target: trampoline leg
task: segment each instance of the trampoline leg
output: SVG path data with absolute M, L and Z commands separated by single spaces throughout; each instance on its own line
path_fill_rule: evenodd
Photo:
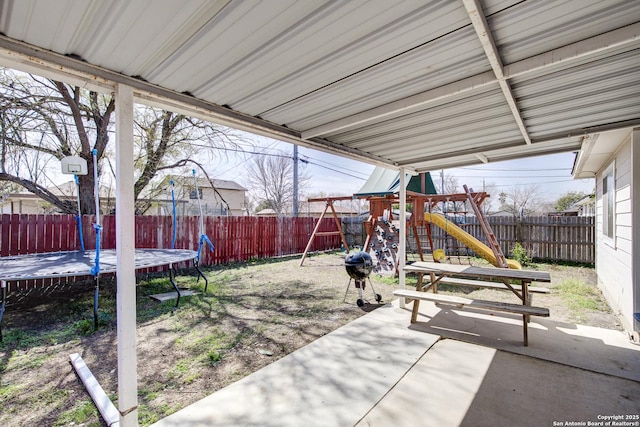
M 94 327 L 97 331 L 98 327 L 98 307 L 99 301 L 98 303 L 99 293 L 99 278 L 96 277 L 94 293 L 94 305 L 93 309 L 94 319 Z
M 6 301 L 6 296 L 7 290 L 6 285 L 6 281 L 2 280 L 4 281 L 1 281 L 2 295 L 2 300 L 0 308 L 0 342 L 4 341 L 3 340 L 2 331 L 1 325 L 2 327 L 2 320 L 5 309 Z
M 203 278 L 205 282 L 205 286 L 204 291 L 206 293 L 208 285 L 208 280 L 201 270 L 200 270 L 198 262 L 195 262 L 194 265 L 195 269 L 196 269 L 198 274 L 197 281 L 198 282 L 200 277 L 202 277 Z
M 171 263 L 169 266 L 169 279 L 171 283 L 176 291 L 178 296 L 175 306 L 176 309 L 179 305 L 181 294 L 180 290 L 175 282 L 174 278 L 175 276 L 175 271 Z

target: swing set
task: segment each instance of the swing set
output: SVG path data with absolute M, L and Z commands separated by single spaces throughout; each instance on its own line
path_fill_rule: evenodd
M 515 261 L 506 259 L 484 214 L 480 207 L 489 195 L 485 192 L 473 192 L 464 185 L 465 193 L 443 194 L 426 194 L 407 191 L 407 204 L 413 207 L 406 225 L 415 239 L 416 254 L 422 262 L 425 257 L 418 231 L 418 227 L 424 227 L 433 260 L 437 262 L 452 261 L 452 256 L 457 257 L 458 263 L 462 263 L 462 257 L 466 256 L 469 261 L 470 249 L 499 268 L 520 268 Z M 334 201 L 362 198 L 368 201 L 370 214 L 364 225 L 367 233 L 364 248 L 371 255 L 374 265 L 374 272 L 398 274 L 398 257 L 399 233 L 402 227 L 393 211 L 393 206 L 399 203 L 398 193 L 379 196 L 349 196 L 309 199 L 309 201 L 323 201 L 327 204 L 316 225 L 300 262 L 302 266 L 315 236 L 339 235 L 348 254 L 349 249 L 338 217 L 333 206 Z M 467 223 L 468 207 L 471 208 L 480 225 L 488 245 L 481 242 L 462 229 Z M 322 219 L 329 210 L 335 220 L 336 231 L 318 232 Z M 433 224 L 444 231 L 443 247 L 435 247 L 432 228 Z M 465 247 L 463 256 L 459 243 Z

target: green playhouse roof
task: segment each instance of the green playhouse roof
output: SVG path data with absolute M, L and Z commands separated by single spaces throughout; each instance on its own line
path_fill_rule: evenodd
M 400 172 L 380 167 L 376 167 L 365 184 L 354 196 L 380 196 L 398 193 L 400 189 Z M 437 194 L 436 190 L 429 172 L 413 176 L 406 174 L 407 190 L 417 193 L 428 194 Z M 423 176 L 424 178 L 424 187 L 423 184 Z

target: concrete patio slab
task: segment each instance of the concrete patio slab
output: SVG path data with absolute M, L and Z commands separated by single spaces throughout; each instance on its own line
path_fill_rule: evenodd
M 386 305 L 321 338 L 233 384 L 158 422 L 154 426 L 328 426 L 353 425 L 382 398 L 439 338 L 435 335 L 409 329 L 395 307 Z
M 637 415 L 639 411 L 640 386 L 637 382 L 616 377 L 587 371 L 577 368 L 449 339 L 443 339 L 434 345 L 394 388 L 356 425 L 360 427 L 413 426 L 553 426 L 555 422 L 595 423 L 603 421 L 602 416 L 617 414 Z
M 494 315 L 468 309 L 460 310 L 428 303 L 421 303 L 419 321 L 413 325 L 409 322 L 411 305 L 401 309 L 395 301 L 367 314 L 245 378 L 158 422 L 153 426 L 377 426 L 484 426 L 521 425 L 552 426 L 554 422 L 583 423 L 604 421 L 601 417 L 613 415 L 637 416 L 640 412 L 640 347 L 628 343 L 621 332 L 568 324 L 547 319 L 532 319 L 528 348 L 522 345 L 521 317 L 502 313 Z
M 505 351 L 534 357 L 609 375 L 640 381 L 640 346 L 630 343 L 623 332 L 556 321 L 551 318 L 532 317 L 529 326 L 529 347 L 522 346 L 522 316 L 503 313 L 492 314 L 486 310 L 460 309 L 445 305 L 436 306 L 433 302 L 423 302 L 420 306 L 420 310 L 417 322 L 409 327 L 417 330 Z M 407 324 L 409 324 L 411 303 L 404 311 Z
M 452 340 L 444 340 L 435 344 L 405 376 L 357 425 L 358 427 L 371 426 L 457 426 L 462 422 L 468 409 L 472 404 L 495 355 L 496 350 Z

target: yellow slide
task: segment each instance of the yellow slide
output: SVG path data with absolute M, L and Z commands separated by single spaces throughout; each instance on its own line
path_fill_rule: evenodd
M 487 246 L 452 222 L 446 219 L 442 214 L 434 213 L 425 213 L 424 216 L 425 220 L 439 227 L 476 253 L 481 257 L 488 261 L 495 266 L 498 266 L 496 258 L 492 250 Z M 507 259 L 507 264 L 510 269 L 522 269 L 522 268 L 519 262 L 511 259 Z

